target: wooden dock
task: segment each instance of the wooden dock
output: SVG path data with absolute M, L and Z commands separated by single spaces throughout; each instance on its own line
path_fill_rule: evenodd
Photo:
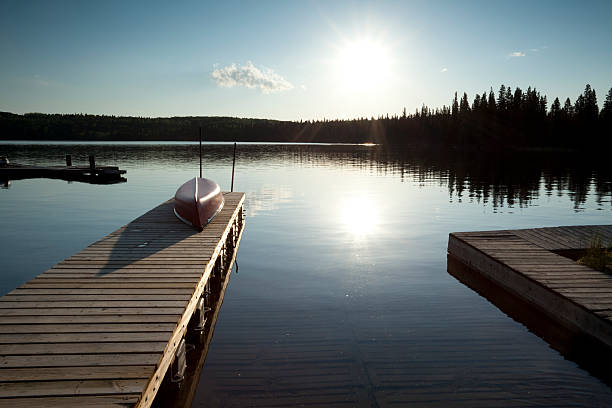
M 201 233 L 177 220 L 172 211 L 173 203 L 169 200 L 26 283 L 0 299 L 0 407 L 150 407 L 173 361 L 177 348 L 187 332 L 189 323 L 202 297 L 207 295 L 211 287 L 211 277 L 233 263 L 242 236 L 245 193 L 224 193 L 225 207 Z
M 448 255 L 452 257 L 515 296 L 527 302 L 538 310 L 569 329 L 589 336 L 612 348 L 612 276 L 580 264 L 569 258 L 588 248 L 593 237 L 598 236 L 606 243 L 612 243 L 612 225 L 568 226 L 545 228 L 493 231 L 459 232 L 449 234 Z
M 16 180 L 36 178 L 46 178 L 82 182 L 92 184 L 112 184 L 125 182 L 128 180 L 123 176 L 127 171 L 113 166 L 96 166 L 88 167 L 66 166 L 35 166 L 11 164 L 0 168 L 0 180 Z

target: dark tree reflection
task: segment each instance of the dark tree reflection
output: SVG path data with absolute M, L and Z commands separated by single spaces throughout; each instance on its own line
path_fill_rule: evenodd
M 583 155 L 573 152 L 463 152 L 439 150 L 425 150 L 396 149 L 380 146 L 346 145 L 238 144 L 237 164 L 264 162 L 268 165 L 278 163 L 279 168 L 291 163 L 300 167 L 334 167 L 357 169 L 369 174 L 399 178 L 402 182 L 409 181 L 422 186 L 434 183 L 447 189 L 451 201 L 466 201 L 491 205 L 496 209 L 502 207 L 527 207 L 542 194 L 549 196 L 568 194 L 576 211 L 582 209 L 589 195 L 593 196 L 596 204 L 602 208 L 612 208 L 612 168 L 603 160 L 591 155 Z M 59 145 L 0 145 L 0 154 L 8 156 L 12 162 L 28 164 L 62 164 L 66 153 L 71 153 L 76 164 L 92 153 L 100 163 L 125 167 L 144 167 L 153 165 L 165 167 L 188 166 L 197 163 L 198 147 L 194 144 L 181 144 Z M 232 144 L 211 144 L 204 147 L 204 163 L 208 166 L 224 166 L 231 165 Z

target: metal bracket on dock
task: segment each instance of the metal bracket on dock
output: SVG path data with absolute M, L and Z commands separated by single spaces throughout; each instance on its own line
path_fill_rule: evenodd
M 184 337 L 179 344 L 175 353 L 173 361 L 171 367 L 171 382 L 176 383 L 183 381 L 185 375 L 186 365 L 186 343 Z
M 198 302 L 195 310 L 192 316 L 191 321 L 192 325 L 192 329 L 196 331 L 203 331 L 206 329 L 207 315 L 212 309 L 211 307 L 205 306 L 205 298 L 201 297 Z

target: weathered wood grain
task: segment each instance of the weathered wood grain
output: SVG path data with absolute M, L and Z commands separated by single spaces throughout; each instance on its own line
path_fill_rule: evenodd
M 221 213 L 200 233 L 178 221 L 172 212 L 172 200 L 167 201 L 46 271 L 0 299 L 0 406 L 21 407 L 113 407 L 150 406 L 169 366 L 215 263 L 238 216 L 242 217 L 243 193 L 224 193 L 226 204 Z
M 598 236 L 605 242 L 612 242 L 612 226 L 563 226 L 559 227 L 481 232 L 469 232 L 451 233 L 449 237 L 448 252 L 463 263 L 507 290 L 532 304 L 549 315 L 554 319 L 575 330 L 582 331 L 612 347 L 612 322 L 608 310 L 612 310 L 612 275 L 597 271 L 558 254 L 553 251 L 572 251 L 587 249 L 593 236 Z

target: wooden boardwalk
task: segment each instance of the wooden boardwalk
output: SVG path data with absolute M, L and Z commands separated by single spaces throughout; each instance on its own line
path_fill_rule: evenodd
M 225 257 L 235 257 L 242 233 L 244 193 L 224 193 L 225 207 L 201 233 L 178 221 L 172 211 L 172 200 L 166 202 L 65 260 L 0 299 L 0 407 L 149 407 L 153 401 L 200 298 L 211 275 Z
M 612 348 L 612 275 L 594 270 L 560 254 L 570 254 L 588 248 L 593 237 L 600 236 L 604 243 L 612 243 L 612 225 L 568 226 L 548 228 L 450 233 L 448 248 L 448 254 L 478 272 L 486 278 L 527 302 L 570 329 L 586 334 Z

